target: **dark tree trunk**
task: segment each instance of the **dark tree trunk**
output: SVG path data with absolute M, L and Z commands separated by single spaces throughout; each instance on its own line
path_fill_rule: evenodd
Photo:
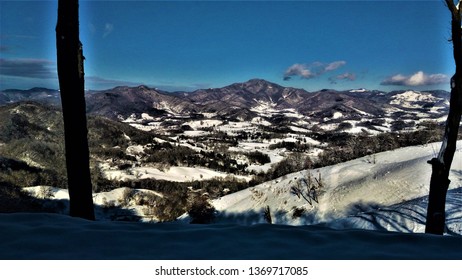
M 448 7 L 451 13 L 452 19 L 451 24 L 453 48 L 453 52 L 456 68 L 456 72 L 451 81 L 451 91 L 450 106 L 442 145 L 437 158 L 433 158 L 429 163 L 432 164 L 432 172 L 430 184 L 429 201 L 427 210 L 426 227 L 425 232 L 427 233 L 443 235 L 445 224 L 445 212 L 446 196 L 450 181 L 448 178 L 456 147 L 459 127 L 461 119 L 462 101 L 462 60 L 461 17 L 459 9 L 455 5 L 453 0 L 445 0 Z
M 89 161 L 89 152 L 87 136 L 87 130 L 86 109 L 84 91 L 84 75 L 82 46 L 79 39 L 79 10 L 78 0 L 58 0 L 58 20 L 56 28 L 57 60 L 58 73 L 64 123 L 66 163 L 68 182 L 68 188 L 70 199 L 70 215 L 76 217 L 92 220 L 95 220 L 92 196 L 92 188 L 90 176 Z

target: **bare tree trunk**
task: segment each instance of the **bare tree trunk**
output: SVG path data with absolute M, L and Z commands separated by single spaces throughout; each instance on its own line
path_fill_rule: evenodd
M 84 91 L 84 76 L 82 44 L 79 39 L 79 15 L 78 11 L 79 7 L 78 0 L 58 0 L 58 20 L 56 28 L 57 60 L 58 73 L 64 123 L 65 139 L 66 164 L 68 180 L 68 187 L 70 199 L 70 215 L 76 217 L 92 220 L 95 220 L 92 196 L 92 188 L 90 176 L 89 161 L 89 152 L 87 135 L 86 110 Z
M 446 196 L 450 181 L 448 178 L 456 147 L 459 127 L 461 119 L 462 101 L 462 60 L 461 17 L 459 7 L 454 4 L 453 0 L 445 0 L 452 16 L 451 26 L 452 32 L 453 52 L 456 67 L 456 71 L 451 80 L 451 91 L 450 106 L 442 145 L 437 158 L 433 158 L 429 163 L 432 164 L 432 172 L 430 184 L 429 201 L 427 212 L 426 227 L 425 232 L 429 233 L 443 235 L 445 224 L 445 212 Z

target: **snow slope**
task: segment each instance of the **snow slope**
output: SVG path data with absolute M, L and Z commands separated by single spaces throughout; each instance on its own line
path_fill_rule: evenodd
M 423 146 L 409 147 L 365 157 L 347 162 L 310 171 L 297 172 L 221 198 L 212 202 L 218 213 L 217 222 L 222 223 L 232 222 L 246 224 L 265 223 L 263 212 L 269 207 L 274 224 L 306 225 L 322 223 L 334 228 L 356 228 L 379 229 L 407 232 L 423 232 L 431 170 L 427 160 L 431 159 L 439 148 L 440 142 Z M 462 234 L 462 142 L 459 141 L 450 176 L 451 183 L 448 195 L 448 231 Z M 309 175 L 312 182 L 319 179 L 323 186 L 316 192 L 317 197 L 306 192 Z M 295 195 L 292 187 L 300 187 L 303 195 Z
M 420 102 L 435 102 L 443 100 L 442 98 L 438 98 L 434 96 L 430 93 L 424 92 L 410 91 L 408 91 L 401 93 L 394 96 L 392 101 L 389 103 L 395 105 L 399 105 L 405 108 L 421 108 L 421 105 L 417 103 Z

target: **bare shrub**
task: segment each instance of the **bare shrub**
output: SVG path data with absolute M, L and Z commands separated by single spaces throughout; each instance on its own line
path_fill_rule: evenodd
M 250 190 L 252 194 L 252 198 L 253 200 L 257 200 L 262 198 L 264 194 L 263 191 L 259 190 L 255 188 L 251 188 Z
M 42 199 L 49 199 L 53 197 L 54 197 L 54 193 L 52 188 L 48 186 L 40 186 L 39 189 L 38 193 L 38 197 Z
M 195 224 L 207 224 L 213 222 L 215 215 L 216 210 L 215 209 L 210 203 L 206 195 L 202 195 L 200 196 L 196 196 L 193 200 L 189 210 L 188 213 L 191 219 L 190 223 Z
M 175 193 L 172 193 L 157 201 L 155 205 L 151 206 L 153 207 L 154 214 L 157 219 L 162 222 L 167 221 L 172 221 L 176 219 L 183 214 L 188 211 L 188 196 L 187 192 L 179 192 Z
M 291 194 L 296 195 L 299 199 L 303 199 L 311 205 L 315 202 L 318 203 L 318 199 L 320 191 L 324 188 L 324 184 L 322 180 L 321 173 L 318 173 L 318 178 L 312 176 L 308 170 L 306 177 L 298 179 L 295 183 L 295 185 L 291 187 Z
M 122 197 L 119 200 L 120 205 L 123 206 L 128 206 L 131 202 L 135 195 L 136 191 L 130 188 L 125 188 L 122 193 Z

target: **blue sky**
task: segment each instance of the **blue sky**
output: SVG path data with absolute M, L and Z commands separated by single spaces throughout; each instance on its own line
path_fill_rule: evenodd
M 448 79 L 454 71 L 450 41 L 450 16 L 442 0 L 424 1 L 100 1 L 80 0 L 80 36 L 84 47 L 86 80 L 86 88 L 105 89 L 120 85 L 132 86 L 142 84 L 171 91 L 218 87 L 255 78 L 261 78 L 286 86 L 298 87 L 311 91 L 327 88 L 339 89 L 364 88 L 386 90 L 411 89 L 448 89 Z M 0 89 L 11 88 L 25 89 L 37 86 L 57 88 L 55 33 L 57 1 L 0 1 Z

